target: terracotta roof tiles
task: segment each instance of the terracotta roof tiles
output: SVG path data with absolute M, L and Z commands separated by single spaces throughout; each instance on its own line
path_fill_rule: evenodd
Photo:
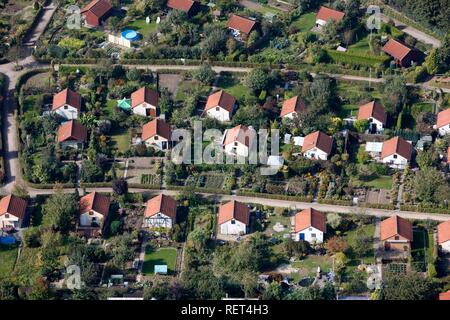
M 299 113 L 300 112 L 306 110 L 306 108 L 304 103 L 300 98 L 299 96 L 295 96 L 283 102 L 283 103 L 280 115 L 282 117 L 293 112 Z
M 163 120 L 161 119 L 155 119 L 145 124 L 144 125 L 142 129 L 142 140 L 144 141 L 156 135 L 160 136 L 168 140 L 172 139 L 171 138 L 171 130 L 170 125 Z
M 295 222 L 294 231 L 299 232 L 308 228 L 313 227 L 325 233 L 326 231 L 326 215 L 319 211 L 312 208 L 309 208 L 295 214 Z
M 394 215 L 389 218 L 384 220 L 380 224 L 380 240 L 384 241 L 395 236 L 400 236 L 410 241 L 413 241 L 413 235 L 412 224 L 407 220 L 396 215 Z
M 52 110 L 54 110 L 58 109 L 64 105 L 69 105 L 75 108 L 79 111 L 81 110 L 81 97 L 78 93 L 73 91 L 70 89 L 66 88 L 53 96 L 53 103 Z
M 387 114 L 379 101 L 372 101 L 370 102 L 360 106 L 359 108 L 358 115 L 357 119 L 359 120 L 373 118 L 379 121 L 384 125 L 386 125 L 387 119 Z
M 317 14 L 316 15 L 316 20 L 321 20 L 326 21 L 330 20 L 330 19 L 335 21 L 338 22 L 342 20 L 345 14 L 346 13 L 336 10 L 323 6 L 321 6 Z
M 110 198 L 95 191 L 82 197 L 79 202 L 80 210 L 80 214 L 86 213 L 92 210 L 97 212 L 101 214 L 105 217 L 109 215 L 110 202 Z
M 248 226 L 250 222 L 250 212 L 248 206 L 243 203 L 233 200 L 220 206 L 218 216 L 218 224 L 220 225 L 230 220 L 234 219 L 243 223 Z
M 165 195 L 161 194 L 155 197 L 154 197 L 147 201 L 146 208 L 144 215 L 146 218 L 151 217 L 157 214 L 157 213 L 161 213 L 175 220 L 176 220 L 176 216 L 177 206 L 176 201 L 172 197 Z
M 397 136 L 390 139 L 384 142 L 382 148 L 381 155 L 381 159 L 383 159 L 391 155 L 396 154 L 397 154 L 403 157 L 409 161 L 411 159 L 413 151 L 413 146 L 408 142 L 402 138 Z
M 256 24 L 256 21 L 243 17 L 233 14 L 229 19 L 226 26 L 229 28 L 234 29 L 246 34 L 250 34 Z
M 209 95 L 205 108 L 205 111 L 209 110 L 218 106 L 224 109 L 230 113 L 233 111 L 234 106 L 236 102 L 236 98 L 226 92 L 222 90 L 221 90 Z
M 6 214 L 10 214 L 20 219 L 24 219 L 26 212 L 27 205 L 27 201 L 11 194 L 4 197 L 0 200 L 0 216 Z
M 64 123 L 59 126 L 57 134 L 57 140 L 58 142 L 62 142 L 70 140 L 80 141 L 85 142 L 87 139 L 87 128 L 82 125 L 79 121 L 75 120 L 71 120 Z
M 320 132 L 319 130 L 308 135 L 304 138 L 304 140 L 302 148 L 302 152 L 305 152 L 313 148 L 317 148 L 322 151 L 326 152 L 328 154 L 332 153 L 331 152 L 333 143 L 333 139 L 324 133 Z

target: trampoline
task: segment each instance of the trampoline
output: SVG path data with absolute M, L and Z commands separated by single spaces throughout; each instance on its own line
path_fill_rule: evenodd
M 139 35 L 136 31 L 129 29 L 122 31 L 121 34 L 122 38 L 123 38 L 130 41 L 134 41 L 139 39 Z

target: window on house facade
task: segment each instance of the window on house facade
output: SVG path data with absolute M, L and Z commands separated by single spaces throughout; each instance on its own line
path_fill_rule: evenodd
M 154 140 L 158 140 L 159 137 L 158 136 L 154 136 Z
M 65 104 L 64 109 L 67 110 L 68 108 L 67 104 L 66 106 Z
M 394 159 L 397 159 L 397 155 L 395 153 L 393 156 Z
M 9 213 L 5 214 L 5 218 L 8 219 L 9 219 L 9 214 L 7 214 Z
M 89 215 L 94 215 L 94 213 L 91 209 L 91 211 L 89 211 Z
M 235 224 L 235 220 L 233 218 L 231 221 L 231 224 Z
M 314 233 L 312 233 L 311 236 L 312 238 L 316 238 L 316 234 Z
M 395 240 L 399 240 L 399 236 L 395 236 Z
M 221 109 L 218 107 L 216 107 L 216 111 L 219 111 Z

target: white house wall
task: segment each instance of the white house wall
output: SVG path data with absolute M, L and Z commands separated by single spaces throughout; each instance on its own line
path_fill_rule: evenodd
M 310 227 L 296 233 L 295 237 L 295 241 L 299 241 L 300 239 L 300 234 L 302 233 L 304 234 L 304 238 L 303 240 L 307 241 L 310 243 L 322 243 L 323 241 L 323 232 L 313 227 Z M 315 235 L 315 237 L 312 236 Z
M 327 160 L 328 156 L 329 155 L 325 152 L 317 148 L 312 148 L 305 152 L 304 155 L 305 157 L 310 159 L 313 158 L 319 160 Z
M 64 118 L 68 120 L 77 119 L 78 117 L 78 109 L 69 105 L 65 104 L 54 111 L 55 113 Z
M 226 235 L 236 235 L 245 234 L 247 229 L 245 224 L 239 221 L 235 220 L 233 221 L 235 222 L 233 225 L 232 220 L 228 220 L 230 221 L 225 222 L 220 225 L 220 233 Z

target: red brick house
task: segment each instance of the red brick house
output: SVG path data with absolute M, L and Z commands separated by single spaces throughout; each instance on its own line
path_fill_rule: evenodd
M 84 17 L 86 26 L 94 28 L 99 27 L 102 23 L 108 16 L 112 10 L 112 5 L 106 0 L 93 0 L 87 5 L 81 9 L 81 12 Z

